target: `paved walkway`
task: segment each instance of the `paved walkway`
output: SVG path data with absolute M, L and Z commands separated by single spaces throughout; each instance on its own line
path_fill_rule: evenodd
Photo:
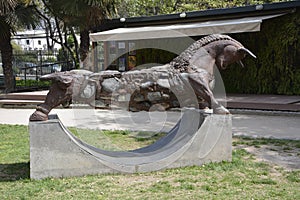
M 240 109 L 245 109 L 266 110 L 285 111 L 289 111 L 300 112 L 300 96 L 280 95 L 265 95 L 243 94 L 227 94 L 227 108 Z
M 228 94 L 226 99 L 228 108 L 233 112 L 233 135 L 243 135 L 255 137 L 267 137 L 291 139 L 296 139 L 300 140 L 300 96 L 276 95 L 257 95 L 235 94 Z M 85 109 L 55 109 L 50 113 L 58 115 L 66 126 L 70 126 L 83 128 L 104 129 L 122 129 L 152 131 L 167 131 L 173 127 L 180 117 L 180 112 L 143 112 L 135 113 L 123 111 L 95 110 L 88 107 Z M 0 108 L 0 124 L 21 124 L 28 125 L 29 116 L 35 111 L 34 107 L 45 99 L 47 91 L 37 91 L 39 92 L 21 93 L 14 93 L 7 95 L 0 95 L 0 104 L 4 102 L 9 102 L 9 100 L 14 99 L 8 108 Z M 27 107 L 27 109 L 22 108 Z
M 157 132 L 170 130 L 180 118 L 181 112 L 141 112 L 135 113 L 123 111 L 96 110 L 87 108 L 85 109 L 74 109 L 54 109 L 50 114 L 58 114 L 62 122 L 67 126 L 82 128 L 101 129 L 118 129 L 137 130 Z M 260 137 L 284 139 L 295 139 L 300 140 L 300 113 L 264 112 L 260 112 L 260 111 L 248 113 L 242 112 L 237 112 L 237 110 L 233 110 L 233 135 L 242 135 L 254 137 Z M 34 109 L 22 109 L 0 108 L 0 124 L 19 124 L 28 125 L 29 116 L 34 112 Z
M 71 127 L 86 128 L 94 129 L 111 130 L 125 130 L 154 131 L 152 132 L 166 131 L 170 130 L 176 123 L 180 118 L 182 112 L 130 112 L 118 110 L 105 110 L 85 108 L 86 109 L 69 108 L 71 109 L 56 109 L 52 110 L 50 114 L 57 114 L 58 116 L 65 126 Z M 15 124 L 28 125 L 30 116 L 36 109 L 22 109 L 0 108 L 0 124 Z

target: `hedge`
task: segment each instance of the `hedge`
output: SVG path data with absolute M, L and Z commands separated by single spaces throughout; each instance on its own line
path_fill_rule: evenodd
M 237 65 L 234 65 L 221 72 L 227 93 L 243 93 L 266 94 L 275 94 L 300 95 L 300 38 L 299 34 L 300 30 L 300 12 L 299 10 L 294 13 L 267 20 L 263 22 L 260 32 L 251 33 L 233 34 L 231 36 L 238 40 L 254 53 L 257 57 L 257 59 L 248 58 L 244 59 L 245 69 Z

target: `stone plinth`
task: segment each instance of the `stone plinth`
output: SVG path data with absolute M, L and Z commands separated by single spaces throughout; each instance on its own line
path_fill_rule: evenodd
M 184 113 L 181 119 L 167 135 L 151 145 L 143 148 L 125 152 L 108 151 L 96 148 L 85 143 L 77 138 L 67 130 L 57 116 L 51 116 L 48 121 L 34 122 L 30 122 L 29 126 L 30 136 L 30 177 L 33 179 L 41 179 L 49 177 L 68 177 L 107 173 L 126 173 L 147 172 L 171 168 L 196 165 L 199 166 L 211 162 L 230 161 L 232 156 L 232 126 L 231 115 L 205 115 L 193 109 L 188 109 Z

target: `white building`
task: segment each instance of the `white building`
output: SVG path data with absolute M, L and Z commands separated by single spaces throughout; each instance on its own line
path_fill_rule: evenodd
M 40 29 L 38 30 L 27 30 L 16 32 L 18 33 L 14 36 L 12 41 L 13 41 L 18 45 L 24 50 L 26 51 L 33 50 L 48 50 L 47 45 L 47 41 L 46 34 L 45 30 Z M 62 46 L 54 42 L 54 46 L 53 50 L 55 51 L 58 51 L 61 47 Z M 49 42 L 52 43 L 52 41 L 49 37 Z

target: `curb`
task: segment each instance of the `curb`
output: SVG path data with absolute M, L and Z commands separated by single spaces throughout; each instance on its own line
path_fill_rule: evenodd
M 228 110 L 232 113 L 230 114 L 239 114 L 256 115 L 273 116 L 283 116 L 300 117 L 300 112 L 296 111 L 288 111 L 270 110 L 262 110 L 254 109 L 256 110 L 246 109 L 230 109 Z

